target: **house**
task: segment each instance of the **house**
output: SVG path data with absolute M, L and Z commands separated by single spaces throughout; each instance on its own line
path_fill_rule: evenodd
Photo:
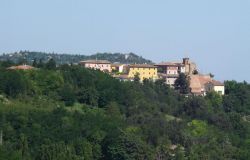
M 35 68 L 29 65 L 23 64 L 25 65 L 12 66 L 6 69 L 13 70 L 31 70 Z
M 159 78 L 164 79 L 165 79 L 165 83 L 171 86 L 174 86 L 174 84 L 176 80 L 179 76 L 179 73 L 184 73 L 185 71 L 184 65 L 182 63 L 168 62 L 164 62 L 154 65 L 157 66 L 161 72 L 158 73 Z
M 169 75 L 178 75 L 180 73 L 185 73 L 185 67 L 182 63 L 176 62 L 164 62 L 154 65 L 157 66 L 159 68 L 160 68 L 161 73 L 163 73 Z
M 214 91 L 222 95 L 224 95 L 224 84 L 211 78 L 210 75 L 192 75 L 190 76 L 189 77 L 190 81 L 190 85 L 191 93 L 195 95 L 200 95 L 205 96 L 207 92 Z
M 221 95 L 224 95 L 225 93 L 225 89 L 224 84 L 218 81 L 214 80 L 208 82 L 203 86 L 205 86 L 205 90 L 208 92 L 210 91 L 214 91 Z
M 128 77 L 130 78 L 134 78 L 135 75 L 138 74 L 141 82 L 142 81 L 145 79 L 152 79 L 153 81 L 157 79 L 158 79 L 157 71 L 157 67 L 153 65 L 145 64 L 132 64 L 134 65 L 129 65 L 128 68 Z
M 102 71 L 105 72 L 111 72 L 111 63 L 109 61 L 105 60 L 88 60 L 84 61 L 81 61 L 78 63 L 86 68 L 89 68 Z

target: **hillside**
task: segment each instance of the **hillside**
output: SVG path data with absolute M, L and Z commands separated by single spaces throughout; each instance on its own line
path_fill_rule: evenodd
M 56 62 L 58 64 L 64 64 L 77 63 L 82 60 L 95 59 L 109 60 L 111 63 L 117 62 L 129 64 L 138 63 L 152 63 L 151 61 L 144 58 L 133 53 L 124 54 L 120 53 L 99 53 L 91 55 L 84 55 L 64 54 L 48 53 L 38 52 L 20 51 L 20 52 L 5 54 L 0 55 L 0 61 L 4 61 L 8 60 L 12 61 L 16 63 L 21 63 L 25 62 L 29 64 L 31 64 L 34 59 L 38 60 L 37 61 L 41 60 L 47 63 L 48 59 L 53 58 Z
M 195 96 L 186 97 L 167 85 L 161 80 L 153 81 L 135 82 L 122 82 L 100 71 L 88 69 L 78 66 L 63 65 L 58 67 L 44 68 L 24 71 L 6 70 L 6 64 L 0 62 L 0 160 L 34 160 L 140 160 L 197 160 L 250 159 L 250 125 L 249 121 L 250 109 L 250 84 L 231 81 L 226 82 L 226 96 L 220 96 L 214 92 L 208 93 L 205 97 Z

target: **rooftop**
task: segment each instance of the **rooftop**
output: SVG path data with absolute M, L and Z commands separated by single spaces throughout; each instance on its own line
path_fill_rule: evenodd
M 132 64 L 128 66 L 131 68 L 158 68 L 156 66 L 148 64 Z
M 78 63 L 88 63 L 101 64 L 109 64 L 112 62 L 105 60 L 84 60 L 86 61 L 81 61 Z
M 215 86 L 224 86 L 224 84 L 218 81 L 214 80 L 208 75 L 193 75 L 191 76 L 190 77 L 190 84 L 191 92 L 194 93 L 199 93 L 203 91 L 204 91 L 204 85 L 208 83 L 212 83 Z
M 157 66 L 184 66 L 182 62 L 161 62 L 161 63 L 154 65 Z
M 6 69 L 17 70 L 29 70 L 34 69 L 34 67 L 27 65 L 20 65 L 16 66 L 12 66 Z
M 110 65 L 113 67 L 117 67 L 122 66 L 125 64 L 115 63 Z

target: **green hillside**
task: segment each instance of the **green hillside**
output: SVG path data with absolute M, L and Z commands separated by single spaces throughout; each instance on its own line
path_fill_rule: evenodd
M 82 60 L 95 59 L 108 60 L 113 63 L 116 62 L 129 64 L 138 63 L 153 63 L 149 60 L 145 59 L 144 58 L 133 53 L 124 54 L 120 53 L 99 53 L 91 55 L 86 55 L 66 54 L 46 53 L 40 52 L 20 51 L 20 52 L 5 54 L 0 55 L 0 61 L 5 61 L 9 60 L 16 63 L 26 63 L 31 64 L 34 60 L 46 62 L 50 59 L 53 58 L 56 62 L 58 64 L 66 64 L 77 63 Z
M 44 65 L 49 67 L 26 71 L 5 70 L 10 62 L 0 62 L 0 160 L 100 160 L 183 160 L 187 159 L 194 160 L 250 159 L 250 124 L 248 120 L 250 113 L 250 85 L 246 83 L 240 83 L 233 81 L 226 82 L 226 95 L 222 97 L 212 92 L 205 97 L 187 97 L 170 88 L 161 79 L 154 83 L 146 80 L 142 83 L 134 82 L 121 82 L 102 72 L 83 68 L 78 66 L 63 65 L 57 68 L 51 65 Z

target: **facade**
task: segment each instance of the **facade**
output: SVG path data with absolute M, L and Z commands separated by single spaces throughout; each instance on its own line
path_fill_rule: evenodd
M 145 79 L 152 79 L 153 81 L 157 79 L 158 78 L 157 71 L 157 67 L 153 65 L 143 64 L 135 64 L 133 65 L 129 65 L 128 73 L 128 77 L 131 78 L 135 78 L 133 77 L 137 74 L 139 74 L 139 77 L 142 82 Z
M 183 64 L 182 63 L 168 62 L 163 62 L 159 64 L 154 65 L 161 69 L 161 73 L 158 73 L 159 77 L 163 79 L 165 79 L 165 83 L 171 86 L 174 86 L 175 80 L 179 77 L 179 73 L 185 73 L 185 68 Z
M 211 78 L 209 75 L 192 75 L 188 78 L 190 78 L 190 85 L 191 93 L 195 95 L 200 95 L 205 96 L 207 92 L 214 91 L 221 95 L 224 95 L 225 93 L 225 91 L 224 84 Z
M 124 64 L 111 64 L 111 67 L 112 71 L 119 72 L 119 73 L 123 73 L 124 71 Z
M 185 73 L 185 67 L 182 63 L 174 62 L 164 62 L 154 65 L 161 69 L 161 72 L 168 75 L 179 75 L 179 73 Z
M 169 86 L 174 86 L 176 79 L 180 76 L 178 75 L 168 75 L 164 73 L 158 73 L 158 77 L 161 79 L 164 79 L 166 84 L 171 85 Z
M 224 95 L 225 93 L 225 89 L 224 84 L 218 81 L 213 80 L 209 82 L 208 82 L 204 85 L 205 87 L 205 89 L 207 92 L 214 91 L 221 95 Z
M 84 61 L 81 61 L 78 63 L 86 68 L 89 68 L 102 71 L 105 72 L 111 72 L 111 63 L 109 61 L 105 60 L 88 60 Z
M 167 77 L 166 78 L 166 84 L 169 84 L 170 86 L 174 86 L 175 82 L 178 77 L 179 76 L 171 76 L 173 77 L 169 76 Z

